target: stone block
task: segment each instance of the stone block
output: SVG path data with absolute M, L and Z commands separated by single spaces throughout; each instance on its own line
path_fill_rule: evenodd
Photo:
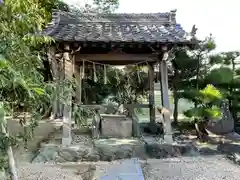
M 132 136 L 132 120 L 127 119 L 125 115 L 114 115 L 102 114 L 101 117 L 103 118 L 101 126 L 102 127 L 101 132 L 101 136 L 104 137 L 111 138 L 109 137 L 116 138 L 127 138 Z

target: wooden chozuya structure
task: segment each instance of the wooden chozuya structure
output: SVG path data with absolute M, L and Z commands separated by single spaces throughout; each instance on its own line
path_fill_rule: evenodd
M 175 46 L 183 46 L 193 44 L 186 37 L 186 32 L 182 29 L 181 25 L 176 23 L 176 10 L 165 13 L 139 14 L 72 14 L 68 12 L 53 12 L 52 21 L 44 31 L 44 34 L 50 36 L 55 39 L 56 43 L 49 48 L 49 57 L 52 67 L 54 78 L 57 81 L 65 78 L 71 80 L 74 74 L 78 82 L 75 97 L 78 103 L 81 103 L 81 86 L 80 67 L 84 65 L 83 60 L 110 64 L 115 65 L 126 65 L 146 61 L 149 67 L 149 105 L 130 105 L 134 108 L 138 107 L 150 109 L 150 121 L 155 122 L 154 85 L 154 65 L 159 64 L 159 68 L 161 80 L 162 106 L 169 110 L 168 78 L 167 69 L 168 52 Z M 72 94 L 68 94 L 68 100 L 62 107 L 56 99 L 53 105 L 53 113 L 56 117 L 63 113 L 63 138 L 62 145 L 69 145 L 71 142 L 71 110 Z M 168 143 L 172 141 L 172 133 L 171 126 L 170 115 L 169 113 L 164 116 L 165 124 L 165 139 Z

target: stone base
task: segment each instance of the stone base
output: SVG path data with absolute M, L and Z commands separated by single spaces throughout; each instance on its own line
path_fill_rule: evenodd
M 46 144 L 42 147 L 37 155 L 32 162 L 35 163 L 50 162 L 48 161 L 64 163 L 65 162 L 93 161 L 110 161 L 114 160 L 130 158 L 135 157 L 142 159 L 153 158 L 159 158 L 175 157 L 184 155 L 191 156 L 199 155 L 197 148 L 191 144 L 174 144 L 160 143 L 153 140 L 155 139 L 150 137 L 145 139 L 145 142 L 138 139 L 119 139 L 115 138 L 94 140 L 92 145 L 85 142 L 80 142 L 74 145 L 71 145 L 67 147 L 63 147 L 59 145 L 51 144 Z
M 59 162 L 66 162 L 89 161 L 109 161 L 134 157 L 138 157 L 144 160 L 146 156 L 145 149 L 145 143 L 139 140 L 125 139 L 120 139 L 112 138 L 110 139 L 103 139 L 95 140 L 92 147 L 89 146 L 83 143 L 78 144 L 65 147 L 60 146 L 52 144 L 47 144 L 42 147 L 37 155 L 32 162 L 35 163 L 46 162 L 50 161 Z
M 138 157 L 142 159 L 145 159 L 146 157 L 145 147 L 145 143 L 139 140 L 129 139 L 123 139 L 111 138 L 109 139 L 103 139 L 95 140 L 94 142 L 94 146 L 98 153 L 99 153 L 101 161 L 109 161 L 113 160 L 129 158 L 134 157 Z
M 163 143 L 165 144 L 153 143 L 147 143 L 146 146 L 146 153 L 148 154 L 149 158 L 155 158 L 157 159 L 174 157 L 185 156 L 194 156 L 199 155 L 198 149 L 194 146 L 191 144 L 176 144 L 178 143 L 171 144 Z

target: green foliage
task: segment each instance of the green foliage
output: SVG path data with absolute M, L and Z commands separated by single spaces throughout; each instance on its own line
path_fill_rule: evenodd
M 209 58 L 209 64 L 212 65 L 219 64 L 223 63 L 223 57 L 221 55 L 217 54 L 218 55 L 210 55 Z
M 128 66 L 123 69 L 119 69 L 109 66 L 107 69 L 106 78 L 107 76 L 107 84 L 104 83 L 104 73 L 102 67 L 96 72 L 98 77 L 97 81 L 94 81 L 93 73 L 87 72 L 82 86 L 83 92 L 84 90 L 82 99 L 85 104 L 90 104 L 95 103 L 99 104 L 104 103 L 107 98 L 110 102 L 114 102 L 118 104 L 125 104 L 137 102 L 143 97 L 147 95 L 146 89 L 148 81 L 147 74 L 142 68 L 135 66 Z
M 208 36 L 202 44 L 200 42 L 200 46 L 202 49 L 202 51 L 206 51 L 209 52 L 215 49 L 216 49 L 216 44 L 211 36 L 209 38 Z
M 229 101 L 229 108 L 231 111 L 233 115 L 234 120 L 237 121 L 239 120 L 238 114 L 240 102 L 238 97 L 239 97 L 238 93 L 240 85 L 239 77 L 240 73 L 239 66 L 239 59 L 240 53 L 235 51 L 231 52 L 222 52 L 211 57 L 212 66 L 213 65 L 219 65 L 216 68 L 209 71 L 207 76 L 205 80 L 207 83 L 211 83 L 213 84 L 220 89 L 221 89 L 221 91 Z
M 209 104 L 213 103 L 215 104 L 221 100 L 222 100 L 223 97 L 220 91 L 212 85 L 207 85 L 207 87 L 202 90 L 198 91 L 200 92 L 200 94 L 199 98 L 201 102 L 205 104 Z
M 232 70 L 228 67 L 219 67 L 221 68 L 217 68 L 210 71 L 207 75 L 205 79 L 205 81 L 215 84 L 217 84 L 228 83 L 232 81 L 232 74 L 233 74 Z
M 198 120 L 207 120 L 210 118 L 215 118 L 221 116 L 220 105 L 221 102 L 223 98 L 223 96 L 219 90 L 212 85 L 208 85 L 203 89 L 198 92 L 198 94 L 197 96 L 195 92 L 193 99 L 196 99 L 196 101 L 198 104 L 198 106 L 186 111 L 185 114 L 188 117 L 194 118 Z
M 213 66 L 208 62 L 209 57 L 209 53 L 215 49 L 216 45 L 213 38 L 210 36 L 201 41 L 197 44 L 193 50 L 190 50 L 186 48 L 176 48 L 173 52 L 173 56 L 172 65 L 174 73 L 169 77 L 170 83 L 169 87 L 173 90 L 174 104 L 174 122 L 177 123 L 178 111 L 178 100 L 182 98 L 187 99 L 197 105 L 199 100 L 194 98 L 199 96 L 199 88 L 203 88 L 206 86 L 205 77 L 208 73 L 208 71 Z M 212 84 L 212 82 L 209 83 Z
M 25 130 L 29 128 L 28 134 L 22 134 L 22 138 L 26 143 L 26 139 L 33 133 L 32 129 L 36 126 L 39 119 L 39 113 L 38 108 L 45 103 L 40 100 L 46 95 L 44 87 L 43 75 L 37 70 L 43 66 L 41 58 L 43 51 L 40 51 L 38 47 L 43 44 L 48 44 L 52 39 L 40 35 L 36 36 L 34 34 L 40 31 L 45 22 L 44 14 L 45 12 L 37 2 L 33 0 L 5 0 L 4 5 L 0 6 L 0 58 L 0 100 L 3 104 L 5 108 L 5 114 L 12 116 L 14 115 L 14 108 L 20 105 L 23 107 L 24 111 L 28 111 L 31 115 L 30 119 L 22 118 L 21 123 Z M 1 128 L 0 140 L 1 144 L 1 160 L 4 164 L 6 151 L 9 146 L 16 145 L 19 135 L 13 136 L 8 136 L 6 132 Z M 0 124 L 2 128 L 6 126 L 5 118 L 3 114 Z M 6 167 L 6 163 L 2 167 Z
M 44 26 L 43 27 L 51 20 L 52 16 L 52 12 L 55 8 L 55 10 L 70 11 L 70 7 L 67 4 L 60 0 L 39 0 L 38 3 L 41 8 L 43 12 L 43 14 L 42 15 L 45 20 Z

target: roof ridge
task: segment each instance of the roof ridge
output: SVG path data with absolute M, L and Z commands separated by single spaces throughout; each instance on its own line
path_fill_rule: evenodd
M 45 28 L 44 32 L 47 36 L 48 35 L 54 32 L 57 27 L 59 26 L 61 18 L 60 20 L 60 18 L 58 10 L 54 9 L 52 15 L 52 19 L 47 25 Z
M 170 16 L 172 12 L 173 11 L 167 12 L 154 12 L 150 13 L 152 12 L 146 13 L 106 13 L 94 12 L 96 13 L 92 12 L 82 12 L 84 13 L 78 12 L 71 12 L 65 11 L 54 9 L 53 12 L 53 14 L 66 15 L 66 14 L 70 15 L 74 15 L 75 16 L 79 14 L 94 15 L 118 15 L 116 16 L 123 15 L 161 15 Z
M 130 22 L 134 23 L 145 22 L 143 23 L 150 22 L 155 22 L 155 23 L 159 22 L 167 24 L 176 24 L 175 16 L 173 16 L 174 13 L 170 12 L 158 13 L 110 13 L 112 14 L 104 13 L 77 13 L 62 11 L 54 11 L 53 14 L 53 21 L 55 20 L 56 22 L 56 18 L 57 16 L 60 20 L 60 24 L 69 24 L 67 23 L 73 24 L 77 24 L 81 22 L 104 22 L 115 22 L 119 23 Z

